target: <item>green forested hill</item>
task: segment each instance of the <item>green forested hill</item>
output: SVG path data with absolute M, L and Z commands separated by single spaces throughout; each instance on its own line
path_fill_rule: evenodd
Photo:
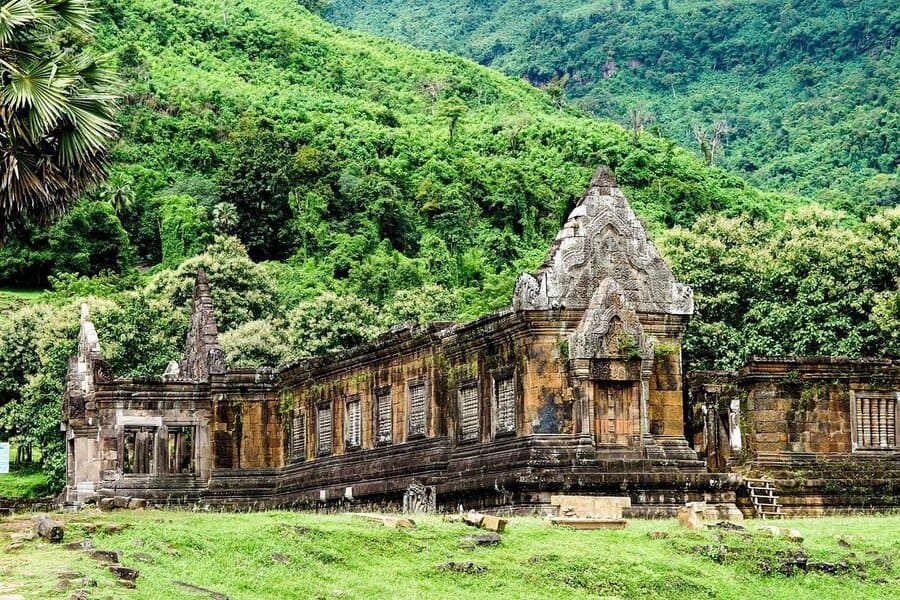
M 602 118 L 630 124 L 635 116 L 686 146 L 699 150 L 695 128 L 711 132 L 716 121 L 727 121 L 726 147 L 715 162 L 747 177 L 755 185 L 770 189 L 790 190 L 855 207 L 862 205 L 896 205 L 900 200 L 900 64 L 895 47 L 900 35 L 900 5 L 890 0 L 674 0 L 472 0 L 450 3 L 437 0 L 333 0 L 327 9 L 327 18 L 341 25 L 385 35 L 420 47 L 452 51 L 542 86 L 561 87 L 576 105 Z
M 336 29 L 290 0 L 219 2 L 208 0 L 100 0 L 101 26 L 95 44 L 114 55 L 123 77 L 122 139 L 114 149 L 110 183 L 98 193 L 116 206 L 141 263 L 172 263 L 201 250 L 214 232 L 236 233 L 255 259 L 309 259 L 325 274 L 342 280 L 365 258 L 376 254 L 386 262 L 418 258 L 436 280 L 453 287 L 475 285 L 486 276 L 512 270 L 513 262 L 543 248 L 599 163 L 612 165 L 640 212 L 654 226 L 687 225 L 709 210 L 731 214 L 777 215 L 796 198 L 760 193 L 738 178 L 711 168 L 670 142 L 650 135 L 638 136 L 566 108 L 532 87 L 448 54 L 422 52 L 394 43 Z M 109 222 L 109 211 L 80 207 L 61 224 L 66 231 L 36 232 L 28 247 L 49 250 L 18 253 L 19 261 L 0 262 L 0 274 L 8 281 L 39 285 L 53 272 L 95 272 L 127 259 L 107 248 L 106 259 L 57 261 L 53 249 L 67 249 L 90 222 Z

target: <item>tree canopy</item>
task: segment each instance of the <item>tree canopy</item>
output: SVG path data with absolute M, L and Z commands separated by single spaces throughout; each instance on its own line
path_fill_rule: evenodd
M 0 6 L 0 239 L 29 221 L 46 222 L 69 206 L 86 190 L 104 178 L 110 141 L 116 136 L 113 118 L 114 98 L 111 92 L 115 79 L 105 60 L 86 49 L 95 26 L 93 8 L 89 2 L 41 0 L 9 0 Z

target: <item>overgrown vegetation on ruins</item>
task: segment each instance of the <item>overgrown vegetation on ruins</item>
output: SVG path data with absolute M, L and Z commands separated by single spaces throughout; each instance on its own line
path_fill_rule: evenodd
M 63 466 L 58 421 L 67 357 L 74 353 L 79 301 L 89 299 L 103 349 L 117 374 L 159 374 L 182 350 L 192 281 L 199 265 L 209 272 L 224 347 L 233 364 L 267 364 L 353 346 L 397 322 L 475 318 L 509 303 L 517 273 L 535 268 L 598 163 L 611 166 L 633 205 L 681 279 L 695 286 L 698 310 L 686 340 L 686 367 L 735 367 L 750 353 L 900 354 L 900 210 L 824 195 L 820 206 L 794 195 L 761 191 L 646 129 L 639 133 L 590 118 L 557 97 L 445 53 L 430 53 L 334 28 L 290 0 L 240 0 L 223 4 L 209 0 L 96 0 L 100 25 L 93 46 L 111 54 L 122 78 L 121 140 L 112 148 L 110 178 L 51 227 L 32 226 L 0 249 L 0 285 L 51 289 L 39 299 L 0 295 L 0 424 L 4 436 L 42 451 L 53 485 L 60 485 Z

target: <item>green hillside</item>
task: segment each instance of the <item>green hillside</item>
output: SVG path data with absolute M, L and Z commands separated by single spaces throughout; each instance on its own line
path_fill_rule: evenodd
M 171 265 L 202 250 L 216 232 L 237 234 L 254 258 L 311 260 L 322 274 L 344 280 L 364 258 L 377 254 L 389 262 L 416 258 L 436 282 L 455 287 L 480 287 L 484 277 L 511 272 L 517 259 L 535 261 L 600 162 L 613 167 L 640 214 L 654 227 L 691 224 L 698 215 L 711 212 L 772 217 L 799 199 L 760 192 L 721 170 L 707 168 L 695 156 L 658 137 L 632 134 L 615 125 L 593 120 L 520 82 L 443 53 L 430 53 L 332 27 L 291 0 L 247 0 L 224 5 L 214 1 L 102 0 L 97 47 L 114 55 L 124 81 L 120 116 L 122 139 L 114 149 L 110 182 L 94 196 L 108 199 L 116 208 L 140 263 Z M 121 239 L 109 209 L 81 206 L 50 231 L 33 230 L 21 245 L 12 244 L 0 257 L 0 283 L 44 285 L 49 275 L 71 272 L 94 274 L 135 258 L 117 246 L 80 248 L 76 239 Z
M 726 147 L 715 161 L 766 189 L 791 190 L 857 208 L 900 203 L 900 93 L 900 64 L 895 47 L 900 33 L 900 6 L 889 0 L 834 1 L 758 0 L 713 1 L 625 0 L 471 0 L 462 2 L 379 0 L 332 0 L 326 16 L 338 24 L 383 35 L 425 48 L 449 50 L 542 86 L 560 84 L 574 104 L 599 117 L 629 124 L 636 113 L 649 126 L 699 152 L 695 126 L 711 131 L 715 121 L 727 121 Z

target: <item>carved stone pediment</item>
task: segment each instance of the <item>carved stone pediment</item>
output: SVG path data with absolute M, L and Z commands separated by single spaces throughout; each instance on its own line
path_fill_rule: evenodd
M 644 331 L 633 306 L 621 286 L 613 278 L 606 278 L 596 289 L 578 326 L 570 336 L 569 345 L 570 359 L 603 359 L 628 360 L 644 359 L 652 356 L 652 341 L 645 336 Z
M 600 283 L 607 279 L 614 280 L 637 312 L 688 315 L 693 314 L 693 294 L 689 286 L 677 282 L 672 272 L 648 237 L 644 229 L 608 170 L 602 166 L 594 176 L 590 186 L 555 239 L 545 262 L 534 274 L 522 274 L 517 281 L 513 301 L 516 310 L 586 309 Z

